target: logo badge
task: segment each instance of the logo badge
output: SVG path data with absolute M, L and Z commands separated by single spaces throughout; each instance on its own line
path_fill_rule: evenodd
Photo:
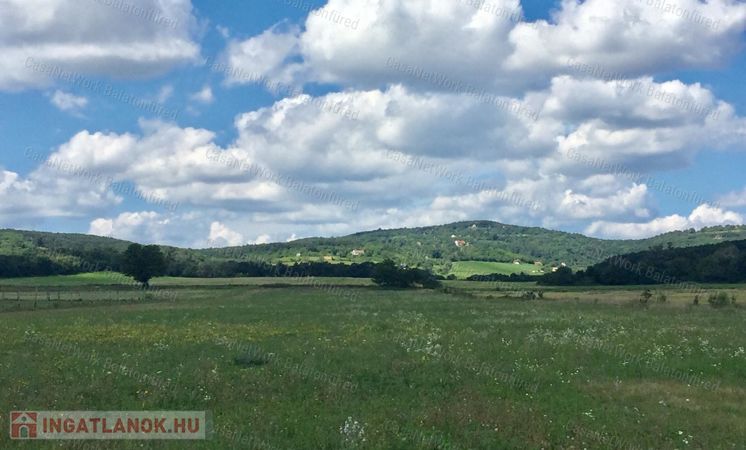
M 11 412 L 10 431 L 10 435 L 11 439 L 21 440 L 32 439 L 37 439 L 37 412 L 31 412 L 15 411 Z

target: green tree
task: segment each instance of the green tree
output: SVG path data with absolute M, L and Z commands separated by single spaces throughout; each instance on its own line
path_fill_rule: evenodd
M 373 282 L 381 286 L 396 287 L 401 287 L 403 288 L 411 286 L 412 281 L 407 271 L 397 266 L 395 262 L 389 258 L 384 261 L 376 265 L 373 274 Z
M 439 287 L 442 284 L 429 271 L 421 269 L 398 266 L 393 260 L 388 259 L 375 266 L 373 274 L 373 281 L 380 286 L 390 287 L 405 288 L 420 286 L 431 289 Z
M 573 285 L 576 280 L 571 269 L 568 267 L 559 267 L 557 271 L 548 273 L 542 276 L 539 284 L 548 285 L 553 285 L 566 286 Z
M 144 289 L 149 288 L 149 280 L 154 277 L 164 275 L 166 267 L 166 262 L 159 246 L 153 245 L 143 246 L 139 244 L 131 244 L 123 254 L 122 263 L 122 270 L 125 275 L 131 276 L 137 281 L 143 284 Z

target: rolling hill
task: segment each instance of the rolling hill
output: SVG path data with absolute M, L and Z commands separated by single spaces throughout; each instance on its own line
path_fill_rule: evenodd
M 348 264 L 355 262 L 381 261 L 388 258 L 410 265 L 424 267 L 441 274 L 457 272 L 463 277 L 473 266 L 480 273 L 488 272 L 491 262 L 504 273 L 522 270 L 539 261 L 545 267 L 563 264 L 580 269 L 605 260 L 611 256 L 642 251 L 652 248 L 679 248 L 746 239 L 746 226 L 726 226 L 668 233 L 648 239 L 636 240 L 601 240 L 577 234 L 532 227 L 515 226 L 488 221 L 470 221 L 427 227 L 369 231 L 336 238 L 308 238 L 289 242 L 214 249 L 186 249 L 163 246 L 169 264 L 168 275 L 205 276 L 220 276 L 218 266 L 227 261 L 250 261 L 295 263 L 317 261 Z M 10 230 L 0 230 L 0 276 L 7 277 L 34 274 L 54 275 L 118 269 L 119 256 L 131 242 L 89 235 Z M 483 264 L 463 264 L 476 261 Z M 518 260 L 521 264 L 511 265 Z
M 451 271 L 448 265 L 455 261 L 489 261 L 505 263 L 519 260 L 523 263 L 539 261 L 545 266 L 558 265 L 562 263 L 574 268 L 583 268 L 614 255 L 646 250 L 652 247 L 687 247 L 735 240 L 746 239 L 746 226 L 727 226 L 668 233 L 648 239 L 636 240 L 602 240 L 575 233 L 569 233 L 534 227 L 515 226 L 488 221 L 469 221 L 429 227 L 370 231 L 337 238 L 310 238 L 284 243 L 202 250 L 201 254 L 222 258 L 256 258 L 275 261 L 320 260 L 326 257 L 338 262 L 378 261 L 389 258 L 409 264 L 429 266 L 442 273 Z M 365 250 L 364 255 L 354 257 L 351 253 L 354 249 Z M 456 245 L 456 241 L 464 241 L 462 246 Z

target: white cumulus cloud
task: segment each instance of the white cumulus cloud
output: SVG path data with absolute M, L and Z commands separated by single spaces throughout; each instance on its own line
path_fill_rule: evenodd
M 62 111 L 73 112 L 77 112 L 84 108 L 88 105 L 88 98 L 81 96 L 77 96 L 73 94 L 67 93 L 57 89 L 51 96 L 50 100 L 53 105 Z
M 0 55 L 0 90 L 15 90 L 44 86 L 63 79 L 63 73 L 73 76 L 107 76 L 115 78 L 134 78 L 161 74 L 178 65 L 196 61 L 201 49 L 193 38 L 194 18 L 190 0 L 130 0 L 126 2 L 97 0 L 71 2 L 62 0 L 4 0 L 0 6 Z
M 213 103 L 215 99 L 212 89 L 208 84 L 199 91 L 191 95 L 190 98 L 194 101 L 204 104 L 209 104 Z
M 649 222 L 633 223 L 617 223 L 601 221 L 594 222 L 585 230 L 588 234 L 600 237 L 635 239 L 650 237 L 667 232 L 687 229 L 691 228 L 700 229 L 704 227 L 719 225 L 744 225 L 744 216 L 735 212 L 721 209 L 704 203 L 698 207 L 687 217 L 673 215 L 657 218 Z
M 724 62 L 740 49 L 741 34 L 746 28 L 746 4 L 732 0 L 682 0 L 674 3 L 642 0 L 563 0 L 550 21 L 524 22 L 520 0 L 495 0 L 487 3 L 462 0 L 329 0 L 325 5 L 309 14 L 303 29 L 280 30 L 274 27 L 259 35 L 242 41 L 232 41 L 227 51 L 229 66 L 236 72 L 255 73 L 285 80 L 316 81 L 368 88 L 390 83 L 403 83 L 429 90 L 457 90 L 482 89 L 505 92 L 544 84 L 554 76 L 571 73 L 600 78 L 631 78 L 681 68 L 713 67 Z M 228 81 L 236 82 L 234 75 Z
M 235 231 L 220 222 L 211 222 L 210 229 L 208 240 L 214 247 L 231 246 L 238 246 L 246 243 L 246 241 L 242 234 Z

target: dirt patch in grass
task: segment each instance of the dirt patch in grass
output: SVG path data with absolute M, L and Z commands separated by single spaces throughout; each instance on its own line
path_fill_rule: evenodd
M 447 407 L 432 408 L 423 421 L 423 425 L 437 429 L 458 429 L 461 434 L 453 437 L 464 448 L 482 448 L 490 442 L 495 443 L 520 445 L 524 448 L 547 448 L 551 445 L 548 439 L 548 431 L 540 413 L 528 406 L 519 404 L 481 392 L 466 388 L 453 395 L 444 403 Z

